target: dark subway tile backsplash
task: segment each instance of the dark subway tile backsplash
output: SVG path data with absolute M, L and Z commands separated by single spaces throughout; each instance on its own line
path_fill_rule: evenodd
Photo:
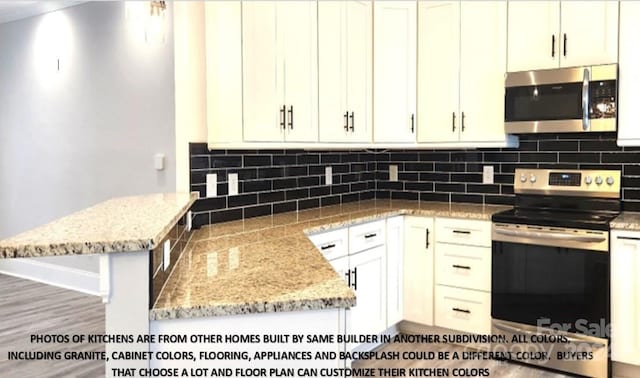
M 404 150 L 313 151 L 295 150 L 224 150 L 208 151 L 205 143 L 190 143 L 191 189 L 206 197 L 206 173 L 218 173 L 218 197 L 199 199 L 192 208 L 195 214 L 194 223 L 196 227 L 206 224 L 370 199 L 403 199 L 427 201 L 444 201 L 512 205 L 514 201 L 513 186 L 515 168 L 604 169 L 621 169 L 623 174 L 622 190 L 623 210 L 640 211 L 640 148 L 617 147 L 615 133 L 522 135 L 519 148 L 498 148 L 471 150 Z M 227 196 L 227 177 L 229 173 L 238 173 L 240 194 L 235 196 Z M 482 184 L 482 168 L 485 164 L 494 166 L 494 184 Z M 389 164 L 398 166 L 398 182 L 389 181 Z M 333 185 L 325 185 L 325 166 L 332 166 Z

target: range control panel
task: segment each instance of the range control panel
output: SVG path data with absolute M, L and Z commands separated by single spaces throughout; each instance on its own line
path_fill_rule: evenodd
M 520 194 L 560 195 L 575 196 L 587 196 L 609 198 L 620 198 L 620 190 L 621 172 L 618 170 L 562 170 L 540 169 L 516 169 L 514 179 L 514 193 Z

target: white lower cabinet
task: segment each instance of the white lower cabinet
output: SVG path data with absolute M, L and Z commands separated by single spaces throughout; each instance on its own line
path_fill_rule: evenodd
M 436 268 L 435 283 L 435 326 L 466 332 L 485 334 L 491 334 L 491 221 L 447 218 L 436 218 L 435 264 Z
M 491 320 L 490 316 L 491 306 L 491 296 L 490 292 L 479 291 L 463 289 L 441 285 L 436 285 L 435 294 L 436 309 L 435 316 L 435 322 L 437 326 L 472 333 L 491 334 Z
M 398 216 L 387 219 L 386 238 L 386 250 L 387 282 L 386 294 L 387 296 L 387 311 L 386 328 L 390 327 L 404 319 L 404 266 L 403 262 L 404 258 L 404 216 Z
M 404 223 L 404 278 L 404 320 L 427 325 L 433 325 L 433 310 L 434 260 L 433 244 L 434 238 L 434 222 L 433 218 L 426 217 L 406 216 Z
M 640 238 L 640 232 L 635 232 L 612 230 L 611 235 L 611 360 L 634 365 L 640 365 Z

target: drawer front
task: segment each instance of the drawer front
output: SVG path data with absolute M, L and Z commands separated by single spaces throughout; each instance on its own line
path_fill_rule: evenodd
M 470 333 L 487 334 L 491 334 L 491 298 L 490 293 L 472 290 L 447 287 L 447 286 L 436 285 L 435 294 L 435 325 L 442 327 Z
M 311 235 L 308 237 L 320 251 L 326 259 L 330 261 L 337 258 L 348 255 L 348 237 L 349 235 L 347 227 L 342 229 L 334 230 L 317 234 Z
M 436 242 L 491 247 L 491 221 L 448 218 L 436 218 L 436 232 L 435 234 Z
M 436 283 L 451 286 L 478 290 L 491 291 L 491 248 L 483 247 L 455 245 L 440 243 L 436 243 L 435 251 L 436 267 Z
M 385 244 L 385 220 L 378 221 L 352 226 L 349 229 L 349 254 L 353 254 L 375 247 Z

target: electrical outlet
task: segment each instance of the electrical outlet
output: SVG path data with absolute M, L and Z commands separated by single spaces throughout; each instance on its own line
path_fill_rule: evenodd
M 327 166 L 325 169 L 325 184 L 328 185 L 332 185 L 332 168 L 331 166 Z
M 483 184 L 493 184 L 494 182 L 494 167 L 492 166 L 483 166 Z
M 207 174 L 206 177 L 206 197 L 216 197 L 217 195 L 217 174 Z
M 164 242 L 163 247 L 163 270 L 165 270 L 165 271 L 169 268 L 170 264 L 170 259 L 171 243 L 169 239 Z
M 398 166 L 396 165 L 389 165 L 389 181 L 394 181 L 392 182 L 398 181 Z
M 228 176 L 228 191 L 229 195 L 238 195 L 238 174 L 236 173 L 229 173 Z

